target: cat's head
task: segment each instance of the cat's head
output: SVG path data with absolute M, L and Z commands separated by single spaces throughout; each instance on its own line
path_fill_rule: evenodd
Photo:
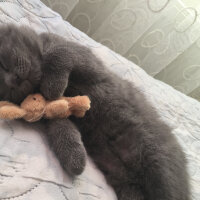
M 41 77 L 41 51 L 39 38 L 37 34 L 33 31 L 24 27 L 19 28 L 13 25 L 7 25 L 5 26 L 0 26 L 0 100 L 7 100 L 15 103 L 19 103 L 29 94 L 34 92 L 34 90 L 38 85 L 40 81 Z

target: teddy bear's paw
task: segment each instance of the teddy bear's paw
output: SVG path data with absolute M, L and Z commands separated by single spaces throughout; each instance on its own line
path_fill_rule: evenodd
M 91 101 L 90 100 L 88 96 L 82 96 L 82 100 L 81 98 L 82 102 L 83 103 L 81 103 L 83 107 L 85 110 L 89 110 L 90 108 Z
M 88 109 L 82 109 L 84 110 L 79 109 L 81 110 L 73 110 L 72 113 L 73 115 L 79 118 L 81 118 L 85 116 L 86 112 Z
M 90 106 L 91 102 L 88 96 L 79 96 L 75 97 L 76 99 L 76 104 L 72 105 L 71 108 L 72 114 L 77 117 L 81 117 L 80 118 L 85 116 L 86 112 L 90 109 Z

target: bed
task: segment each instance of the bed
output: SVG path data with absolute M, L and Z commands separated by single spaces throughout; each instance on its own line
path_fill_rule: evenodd
M 173 132 L 182 146 L 187 156 L 192 190 L 192 200 L 200 200 L 200 117 L 200 103 L 197 101 L 179 92 L 164 83 L 154 79 L 148 75 L 138 66 L 119 55 L 102 45 L 94 41 L 86 35 L 78 30 L 62 19 L 60 15 L 50 9 L 38 0 L 2 0 L 0 3 L 0 23 L 14 23 L 20 25 L 27 25 L 33 28 L 38 32 L 52 32 L 60 35 L 69 40 L 77 42 L 90 48 L 105 64 L 109 69 L 123 78 L 129 80 L 136 86 L 139 91 L 143 92 L 149 101 L 157 110 L 161 118 L 173 128 Z M 88 159 L 86 168 L 83 174 L 73 180 L 63 171 L 56 157 L 47 144 L 45 136 L 33 125 L 27 124 L 17 121 L 6 121 L 0 120 L 0 200 L 33 200 L 37 199 L 50 200 L 115 200 L 116 196 L 111 187 L 108 186 L 103 176 L 89 158 Z

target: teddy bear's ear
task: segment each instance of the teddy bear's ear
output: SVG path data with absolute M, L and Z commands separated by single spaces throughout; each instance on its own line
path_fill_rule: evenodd
M 11 120 L 23 118 L 26 115 L 26 111 L 22 109 L 21 108 L 14 105 L 6 105 L 1 107 L 0 108 L 0 118 L 3 119 Z

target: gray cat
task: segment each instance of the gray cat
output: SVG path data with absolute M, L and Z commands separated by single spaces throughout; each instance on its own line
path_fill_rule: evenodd
M 47 128 L 46 134 L 52 147 L 57 155 L 64 169 L 73 176 L 81 174 L 84 169 L 86 161 L 86 151 L 92 157 L 94 161 L 104 174 L 108 182 L 114 188 L 119 200 L 189 200 L 190 196 L 188 178 L 185 156 L 175 138 L 171 133 L 170 128 L 161 120 L 156 112 L 140 93 L 127 81 L 123 80 L 106 69 L 100 60 L 97 59 L 89 49 L 72 42 L 68 42 L 64 39 L 58 36 L 46 33 L 36 34 L 33 30 L 23 27 L 18 28 L 12 25 L 9 25 L 0 27 L 0 60 L 1 64 L 0 71 L 0 85 L 1 83 L 0 96 L 0 100 L 8 100 L 19 103 L 29 94 L 35 92 L 40 92 L 48 99 L 55 99 L 63 95 L 69 96 L 84 95 L 88 95 L 92 102 L 91 109 L 82 120 L 72 117 L 68 119 L 44 121 Z

